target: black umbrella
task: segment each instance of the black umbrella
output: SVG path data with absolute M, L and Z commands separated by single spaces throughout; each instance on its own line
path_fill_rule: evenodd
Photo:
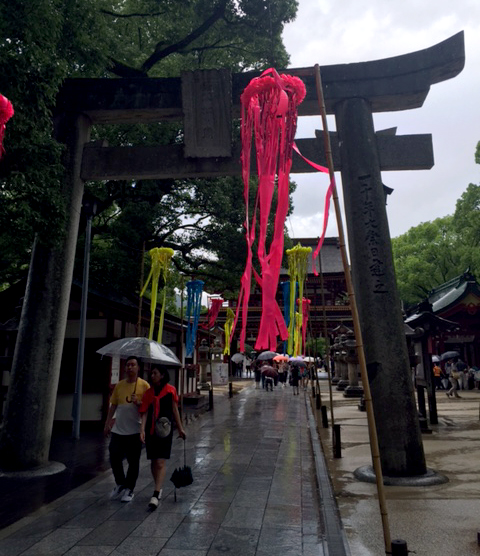
M 306 362 L 302 360 L 293 359 L 289 361 L 289 362 L 291 366 L 303 367 L 305 368 L 307 367 L 307 363 Z
M 441 355 L 441 361 L 443 361 L 455 358 L 455 357 L 459 357 L 459 352 L 457 351 L 447 351 Z
M 275 378 L 278 377 L 278 372 L 272 367 L 268 365 L 264 365 L 261 369 L 261 374 L 267 377 Z
M 186 465 L 186 453 L 185 440 L 184 442 L 184 466 L 181 468 L 176 468 L 172 474 L 170 481 L 174 484 L 175 488 L 174 498 L 176 502 L 176 489 L 188 486 L 193 483 L 193 476 L 192 471 L 190 467 Z
M 269 360 L 273 360 L 274 357 L 278 355 L 276 352 L 270 351 L 264 351 L 257 356 L 256 360 L 259 361 Z

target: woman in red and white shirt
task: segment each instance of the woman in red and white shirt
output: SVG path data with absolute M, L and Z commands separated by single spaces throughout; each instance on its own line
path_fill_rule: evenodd
M 186 436 L 182 424 L 178 409 L 178 395 L 175 387 L 169 384 L 170 377 L 168 371 L 154 367 L 151 372 L 151 388 L 145 392 L 139 411 L 141 415 L 141 427 L 140 438 L 146 445 L 147 458 L 151 461 L 151 472 L 156 486 L 148 507 L 154 509 L 158 506 L 162 493 L 162 487 L 166 472 L 166 460 L 170 458 L 173 435 L 173 426 L 167 436 L 161 437 L 155 432 L 155 425 L 160 417 L 169 419 L 170 425 L 175 418 L 179 437 L 185 440 Z

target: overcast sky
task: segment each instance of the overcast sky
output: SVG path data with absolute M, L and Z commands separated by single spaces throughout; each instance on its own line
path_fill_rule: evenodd
M 387 209 L 391 236 L 396 237 L 415 225 L 454 213 L 456 201 L 466 189 L 469 183 L 480 184 L 480 166 L 474 163 L 475 146 L 480 139 L 480 0 L 417 0 L 360 2 L 356 0 L 299 0 L 297 19 L 285 27 L 284 42 L 291 57 L 290 67 L 303 67 L 367 61 L 405 54 L 432 46 L 463 30 L 465 34 L 466 65 L 464 69 L 456 78 L 433 85 L 422 107 L 408 111 L 374 114 L 375 130 L 397 127 L 397 135 L 432 133 L 435 164 L 432 170 L 393 172 L 382 172 L 383 183 L 394 190 L 388 201 Z M 294 195 L 294 213 L 287 224 L 293 237 L 315 237 L 320 234 L 323 221 L 324 196 L 328 181 L 323 175 L 309 174 L 293 174 L 292 179 L 297 182 L 297 190 Z M 321 127 L 320 117 L 301 117 L 299 121 L 296 138 L 314 137 L 314 130 Z M 327 236 L 337 235 L 335 217 L 331 206 Z M 340 174 L 336 175 L 343 210 Z M 329 130 L 335 130 L 334 117 L 329 117 Z

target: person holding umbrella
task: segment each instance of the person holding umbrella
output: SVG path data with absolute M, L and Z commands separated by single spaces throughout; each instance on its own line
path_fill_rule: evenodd
M 274 383 L 276 378 L 278 378 L 278 374 L 276 370 L 270 365 L 269 365 L 267 361 L 263 361 L 262 368 L 261 367 L 262 378 L 264 379 L 266 392 L 270 389 L 272 392 L 273 390 Z
M 112 433 L 109 447 L 110 461 L 116 484 L 111 494 L 111 499 L 116 499 L 120 497 L 122 502 L 129 502 L 135 497 L 133 493 L 139 473 L 139 464 L 142 445 L 140 439 L 140 417 L 138 409 L 142 401 L 143 394 L 149 389 L 149 383 L 137 376 L 140 370 L 141 362 L 137 356 L 129 356 L 126 361 L 126 379 L 119 381 L 114 388 L 110 401 L 110 405 L 104 429 L 105 437 Z M 127 458 L 128 468 L 126 477 L 123 466 L 123 459 Z
M 185 440 L 186 436 L 178 410 L 178 395 L 174 386 L 169 384 L 170 377 L 168 371 L 153 366 L 151 373 L 152 387 L 146 392 L 139 410 L 141 416 L 141 427 L 140 438 L 146 445 L 147 459 L 151 460 L 151 470 L 155 485 L 153 494 L 149 503 L 149 508 L 153 510 L 157 508 L 162 495 L 162 487 L 166 472 L 166 460 L 170 458 L 173 436 L 172 420 L 175 419 L 178 431 L 179 437 Z

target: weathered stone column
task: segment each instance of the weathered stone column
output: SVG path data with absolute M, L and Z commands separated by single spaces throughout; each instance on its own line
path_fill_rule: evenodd
M 83 116 L 73 115 L 58 122 L 57 138 L 67 144 L 66 159 L 66 172 L 63 190 L 66 206 L 65 234 L 58 246 L 53 248 L 36 241 L 33 250 L 12 367 L 0 447 L 0 467 L 7 470 L 27 470 L 47 465 L 67 318 L 79 221 L 84 188 L 80 173 L 83 147 L 89 136 L 90 120 Z
M 353 278 L 375 415 L 383 473 L 388 476 L 412 476 L 424 474 L 426 470 L 425 460 L 409 368 L 409 362 L 399 299 L 397 292 L 390 238 L 375 134 L 371 110 L 368 102 L 361 98 L 353 98 L 337 103 L 335 112 L 342 164 L 342 177 L 349 247 Z

